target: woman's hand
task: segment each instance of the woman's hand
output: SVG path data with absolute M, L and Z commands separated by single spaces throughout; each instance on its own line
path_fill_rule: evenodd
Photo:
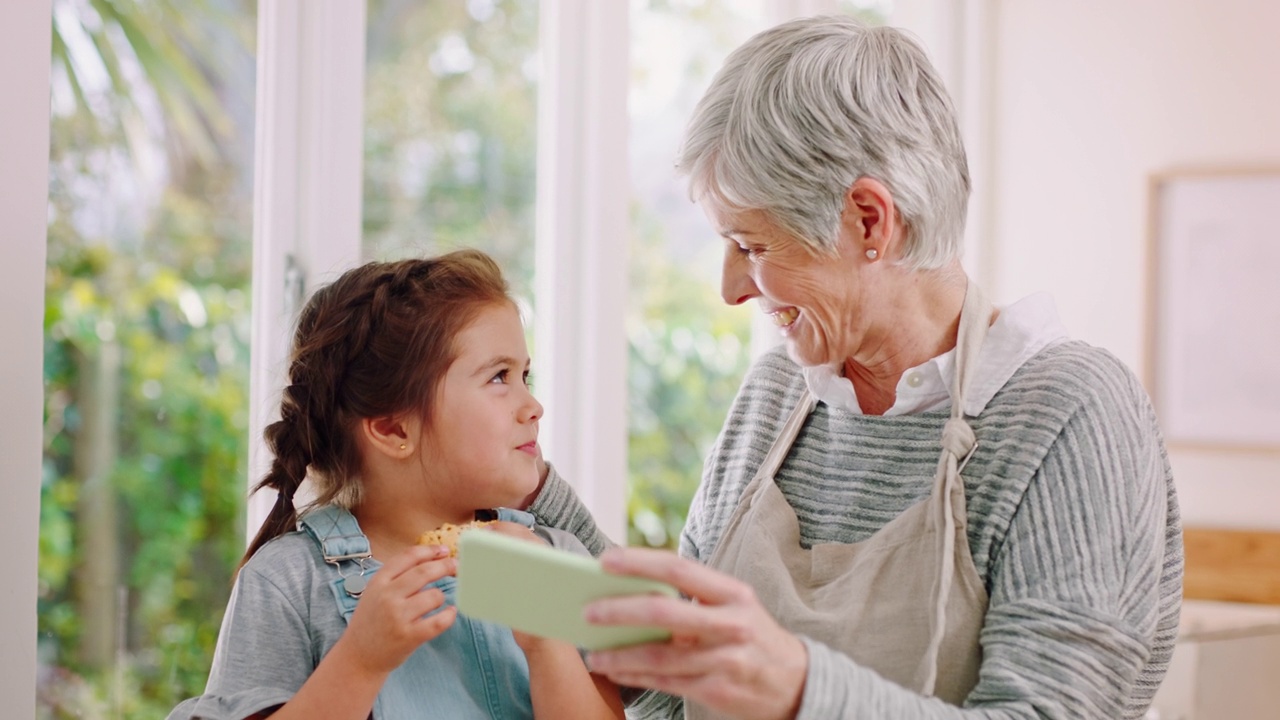
M 385 675 L 401 665 L 419 646 L 444 632 L 455 620 L 458 611 L 452 606 L 444 606 L 444 594 L 437 588 L 423 589 L 426 585 L 456 572 L 456 562 L 448 556 L 448 549 L 438 546 L 413 546 L 393 558 L 374 574 L 360 598 L 347 629 L 335 645 L 353 666 L 372 675 Z
M 605 552 L 600 559 L 608 572 L 652 578 L 671 584 L 694 602 L 658 596 L 636 596 L 602 599 L 586 607 L 587 621 L 602 625 L 647 625 L 667 628 L 672 634 L 671 641 L 591 653 L 588 663 L 593 672 L 604 674 L 620 685 L 649 688 L 682 696 L 734 718 L 766 720 L 794 718 L 799 708 L 808 667 L 807 651 L 800 639 L 780 627 L 756 599 L 753 589 L 741 581 L 665 551 L 617 548 Z

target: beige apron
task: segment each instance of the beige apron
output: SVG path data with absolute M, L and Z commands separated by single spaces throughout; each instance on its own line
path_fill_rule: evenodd
M 976 444 L 973 431 L 963 417 L 963 402 L 993 310 L 976 285 L 970 281 L 961 314 L 952 387 L 951 417 L 943 430 L 941 455 L 930 497 L 914 505 L 863 542 L 817 544 L 806 550 L 800 544 L 798 519 L 773 479 L 817 401 L 806 391 L 743 495 L 708 565 L 749 583 L 770 615 L 791 632 L 817 640 L 903 687 L 959 705 L 976 684 L 981 658 L 979 635 L 989 600 L 973 562 L 967 540 L 964 486 L 958 472 Z M 686 719 L 699 720 L 722 717 L 709 709 L 686 702 Z

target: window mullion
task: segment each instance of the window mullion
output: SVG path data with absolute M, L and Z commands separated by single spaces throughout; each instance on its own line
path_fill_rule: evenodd
M 541 6 L 535 302 L 535 365 L 538 370 L 538 393 L 549 411 L 542 423 L 543 452 L 575 487 L 605 533 L 619 542 L 625 541 L 626 443 L 626 313 L 629 181 L 627 156 L 629 64 L 628 3 L 587 0 L 544 0 Z
M 364 2 L 322 3 L 303 0 L 276 0 L 259 4 L 256 124 L 249 473 L 250 487 L 268 472 L 272 458 L 262 439 L 264 427 L 278 418 L 278 398 L 284 383 L 293 321 L 301 303 L 316 287 L 360 261 L 362 164 L 366 10 Z M 246 533 L 252 538 L 276 499 L 271 492 L 254 495 L 249 504 Z

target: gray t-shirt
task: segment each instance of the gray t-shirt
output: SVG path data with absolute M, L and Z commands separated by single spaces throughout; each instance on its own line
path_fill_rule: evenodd
M 304 531 L 290 532 L 264 545 L 241 569 L 225 612 L 205 693 L 180 704 L 169 715 L 168 720 L 238 720 L 289 701 L 346 629 L 346 622 L 334 596 L 333 583 L 342 576 L 338 569 L 324 561 L 317 543 Z M 535 525 L 534 532 L 554 546 L 585 555 L 587 550 L 570 533 Z M 518 655 L 519 649 L 513 644 L 509 647 Z M 522 655 L 513 660 L 524 663 Z

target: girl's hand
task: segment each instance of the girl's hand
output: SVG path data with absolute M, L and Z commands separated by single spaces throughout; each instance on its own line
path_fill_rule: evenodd
M 808 668 L 807 650 L 799 638 L 780 627 L 758 601 L 752 589 L 743 582 L 667 551 L 614 547 L 600 557 L 608 572 L 652 578 L 671 584 L 695 602 L 653 595 L 602 599 L 587 606 L 587 621 L 602 625 L 649 625 L 667 628 L 673 634 L 670 641 L 590 653 L 588 667 L 623 686 L 644 687 L 682 696 L 735 718 L 769 720 L 794 717 L 798 711 Z
M 448 554 L 448 549 L 438 546 L 415 546 L 394 557 L 373 575 L 360 598 L 349 624 L 334 649 L 340 647 L 355 669 L 361 669 L 371 675 L 386 675 L 402 664 L 419 646 L 441 634 L 454 622 L 457 612 L 454 606 L 444 606 L 444 594 L 438 588 L 424 589 L 428 584 L 456 572 L 456 563 Z

